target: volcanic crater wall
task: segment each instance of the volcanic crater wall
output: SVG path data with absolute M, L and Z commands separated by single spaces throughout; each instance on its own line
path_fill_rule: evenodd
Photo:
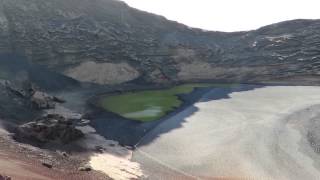
M 179 23 L 167 20 L 163 17 L 140 11 L 129 7 L 123 2 L 111 0 L 0 0 L 0 53 L 9 53 L 25 55 L 31 63 L 35 63 L 80 81 L 102 84 L 113 84 L 122 83 L 137 79 L 153 83 L 165 83 L 187 81 L 218 80 L 223 81 L 254 82 L 306 80 L 313 83 L 319 83 L 320 65 L 320 20 L 296 20 L 279 23 L 267 26 L 254 31 L 230 33 L 205 31 L 188 27 Z

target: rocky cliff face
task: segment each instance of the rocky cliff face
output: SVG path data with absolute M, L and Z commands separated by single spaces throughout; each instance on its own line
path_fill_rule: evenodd
M 200 80 L 214 80 L 248 82 L 260 82 L 282 80 L 295 80 L 300 78 L 319 83 L 320 67 L 320 20 L 297 20 L 280 23 L 264 27 L 254 31 L 233 33 L 211 32 L 195 29 L 167 20 L 163 17 L 150 14 L 134 9 L 119 1 L 110 0 L 0 0 L 0 53 L 10 53 L 24 55 L 33 63 L 44 66 L 52 70 L 81 81 L 103 84 L 113 84 L 126 82 L 137 79 L 147 82 L 160 83 Z

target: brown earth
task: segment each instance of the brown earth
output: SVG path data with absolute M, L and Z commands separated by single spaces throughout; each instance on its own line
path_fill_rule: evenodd
M 82 160 L 79 154 L 70 155 L 67 157 L 62 156 L 57 153 L 39 149 L 31 146 L 18 143 L 14 141 L 6 135 L 2 135 L 0 138 L 0 174 L 11 177 L 14 180 L 65 180 L 63 179 L 72 180 L 100 180 L 110 179 L 101 173 L 96 171 L 84 172 L 77 171 L 80 165 L 85 163 L 85 154 Z M 42 165 L 42 162 L 52 162 L 53 168 L 48 168 Z

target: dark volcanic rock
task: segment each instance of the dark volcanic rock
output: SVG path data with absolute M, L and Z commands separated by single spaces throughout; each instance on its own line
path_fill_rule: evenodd
M 43 161 L 42 164 L 44 166 L 50 169 L 54 166 L 53 165 L 52 162 L 47 161 Z
M 2 175 L 0 173 L 0 180 L 11 180 L 11 177 Z
M 76 140 L 80 138 L 84 135 L 80 130 L 76 129 L 74 125 L 72 120 L 64 118 L 63 116 L 51 114 L 47 116 L 39 119 L 35 121 L 30 122 L 23 125 L 19 126 L 16 134 L 17 138 L 22 139 L 24 139 L 35 140 L 42 143 L 55 142 L 67 143 Z
M 16 85 L 9 81 L 0 79 L 0 118 L 18 121 L 27 121 L 27 120 L 35 118 L 39 112 L 38 112 L 30 107 L 32 106 L 30 101 L 26 92 L 23 88 Z
M 37 92 L 34 93 L 31 98 L 31 102 L 34 104 L 36 108 L 41 109 L 50 109 L 55 107 L 55 102 L 53 101 L 53 97 L 48 95 L 49 94 L 45 94 L 47 93 L 37 91 Z
M 34 106 L 35 107 L 38 109 L 51 109 L 55 107 L 56 103 L 64 103 L 65 101 L 57 97 L 49 95 L 47 93 L 39 91 L 34 91 L 30 99 Z
M 92 169 L 90 165 L 85 165 L 83 166 L 78 168 L 79 171 L 91 171 Z
M 301 77 L 312 79 L 315 83 L 319 83 L 320 65 L 320 20 L 297 20 L 274 24 L 253 31 L 232 33 L 210 32 L 192 28 L 167 20 L 163 17 L 154 15 L 131 8 L 122 2 L 113 0 L 52 0 L 48 1 L 40 0 L 27 1 L 23 0 L 1 0 L 0 5 L 0 53 L 24 54 L 33 62 L 44 66 L 78 80 L 106 84 L 129 81 L 135 79 L 156 83 L 164 83 L 180 81 L 203 80 L 211 80 L 259 82 L 282 79 L 286 80 Z M 38 78 L 45 77 L 34 75 Z

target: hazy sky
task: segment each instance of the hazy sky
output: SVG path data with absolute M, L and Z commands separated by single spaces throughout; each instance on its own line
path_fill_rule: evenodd
M 196 27 L 209 30 L 226 31 L 234 31 L 249 30 L 259 28 L 259 27 L 281 21 L 301 18 L 306 19 L 320 19 L 320 0 L 123 0 L 133 7 L 167 17 L 168 19 L 177 21 L 183 23 L 192 27 Z

